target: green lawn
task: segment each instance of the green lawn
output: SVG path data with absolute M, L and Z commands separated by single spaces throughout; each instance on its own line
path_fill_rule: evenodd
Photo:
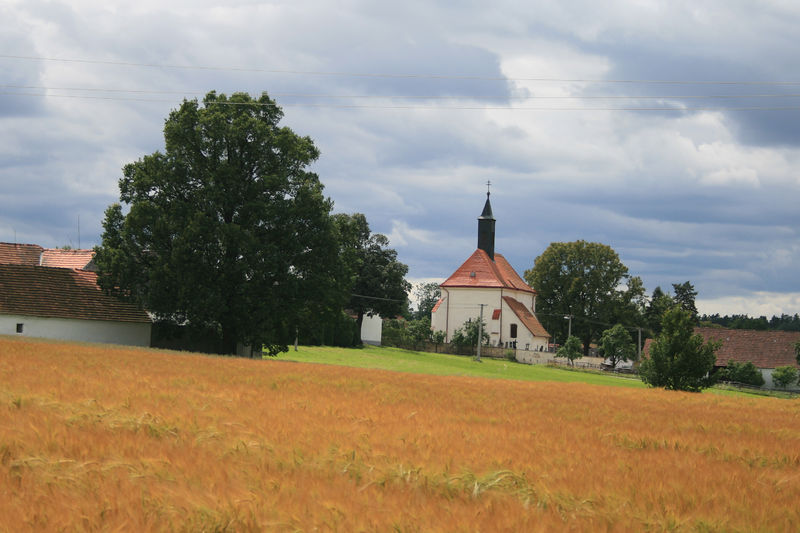
M 617 375 L 575 371 L 539 365 L 530 365 L 485 358 L 480 363 L 475 361 L 471 357 L 410 351 L 394 348 L 367 346 L 355 349 L 351 348 L 319 347 L 301 346 L 296 353 L 290 346 L 290 351 L 279 355 L 278 360 L 328 364 L 365 368 L 370 368 L 413 373 L 440 375 L 450 375 L 535 381 L 580 382 L 593 384 L 630 387 L 645 387 L 641 381 Z

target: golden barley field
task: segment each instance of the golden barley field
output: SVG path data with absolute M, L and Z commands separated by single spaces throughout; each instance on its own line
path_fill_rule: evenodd
M 297 363 L 246 360 L 112 347 L 29 341 L 0 337 L 0 531 L 761 531 L 800 531 L 800 402 L 559 383 L 430 376 Z

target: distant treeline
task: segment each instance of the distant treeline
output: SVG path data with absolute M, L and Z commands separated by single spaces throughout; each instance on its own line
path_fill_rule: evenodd
M 768 330 L 785 331 L 800 331 L 800 316 L 797 314 L 791 315 L 783 314 L 780 316 L 773 316 L 770 320 L 763 316 L 756 318 L 743 315 L 720 316 L 719 314 L 707 315 L 700 315 L 699 321 L 701 326 L 715 326 L 732 329 Z

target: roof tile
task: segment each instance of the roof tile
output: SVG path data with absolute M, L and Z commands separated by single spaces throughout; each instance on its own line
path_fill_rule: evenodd
M 43 247 L 33 244 L 0 243 L 0 264 L 11 264 L 37 266 L 40 264 L 40 257 L 43 251 Z
M 147 313 L 136 306 L 106 294 L 97 286 L 95 272 L 70 269 L 19 265 L 0 264 L 0 313 L 39 317 L 134 322 L 151 322 Z
M 716 354 L 716 366 L 727 366 L 728 362 L 732 360 L 739 363 L 752 362 L 757 368 L 776 368 L 782 366 L 791 366 L 799 368 L 794 350 L 794 343 L 800 341 L 800 332 L 768 331 L 747 330 L 703 327 L 695 327 L 694 332 L 702 336 L 706 343 L 710 340 L 721 341 L 722 345 Z M 648 356 L 653 339 L 647 339 L 644 348 L 644 355 Z
M 440 286 L 445 287 L 505 288 L 513 289 L 531 293 L 536 293 L 516 272 L 501 254 L 495 254 L 494 262 L 483 249 L 478 249 Z

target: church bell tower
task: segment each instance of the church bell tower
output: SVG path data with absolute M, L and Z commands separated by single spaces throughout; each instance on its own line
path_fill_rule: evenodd
M 478 219 L 478 248 L 484 250 L 494 262 L 495 232 L 495 223 L 490 202 L 490 193 L 487 189 L 487 198 L 482 212 Z M 488 188 L 489 183 L 486 184 Z

